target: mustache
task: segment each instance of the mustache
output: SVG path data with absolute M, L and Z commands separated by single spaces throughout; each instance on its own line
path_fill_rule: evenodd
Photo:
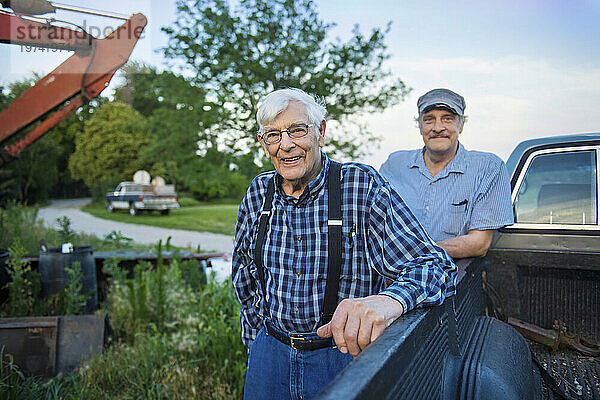
M 449 138 L 449 135 L 441 134 L 433 134 L 435 135 L 430 135 L 429 138 Z

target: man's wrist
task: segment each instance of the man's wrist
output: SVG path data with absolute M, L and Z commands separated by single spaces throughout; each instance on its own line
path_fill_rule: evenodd
M 386 292 L 388 291 L 384 291 L 377 295 L 378 296 L 387 299 L 390 306 L 392 310 L 391 312 L 397 317 L 398 317 L 405 313 L 407 308 L 403 298 L 398 296 L 394 293 Z

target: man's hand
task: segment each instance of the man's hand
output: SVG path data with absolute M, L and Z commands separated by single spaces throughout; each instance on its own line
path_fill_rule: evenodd
M 397 301 L 387 295 L 374 295 L 363 298 L 347 299 L 340 302 L 333 315 L 331 322 L 319 328 L 316 333 L 322 337 L 333 337 L 338 349 L 343 353 L 349 352 L 354 358 L 373 341 L 378 338 L 389 325 L 404 313 L 403 306 Z

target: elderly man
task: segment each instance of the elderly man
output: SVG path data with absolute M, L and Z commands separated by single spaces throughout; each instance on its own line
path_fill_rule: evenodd
M 467 151 L 458 140 L 465 123 L 464 112 L 466 105 L 463 97 L 448 89 L 433 89 L 422 96 L 417 100 L 419 129 L 425 145 L 422 149 L 393 152 L 379 170 L 393 185 L 432 238 L 454 258 L 476 257 L 485 255 L 491 243 L 494 230 L 513 223 L 513 212 L 511 203 L 509 178 L 504 162 L 494 154 L 474 151 Z
M 240 205 L 235 236 L 232 278 L 235 291 L 241 304 L 240 319 L 243 341 L 250 350 L 245 387 L 245 399 L 307 399 L 316 395 L 341 370 L 399 316 L 416 307 L 440 304 L 455 291 L 454 282 L 456 267 L 449 256 L 430 239 L 395 190 L 371 167 L 355 163 L 339 164 L 330 160 L 321 150 L 325 142 L 325 108 L 317 103 L 313 97 L 298 89 L 285 89 L 272 92 L 263 99 L 256 114 L 260 129 L 258 140 L 275 167 L 275 171 L 264 173 L 254 179 Z M 394 281 L 386 288 L 385 277 Z

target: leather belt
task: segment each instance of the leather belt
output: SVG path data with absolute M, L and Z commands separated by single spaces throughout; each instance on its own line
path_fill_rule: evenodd
M 306 351 L 321 349 L 334 346 L 332 338 L 314 338 L 315 333 L 302 333 L 286 334 L 273 328 L 268 321 L 265 325 L 269 334 L 282 343 L 287 345 L 296 350 L 308 350 Z

